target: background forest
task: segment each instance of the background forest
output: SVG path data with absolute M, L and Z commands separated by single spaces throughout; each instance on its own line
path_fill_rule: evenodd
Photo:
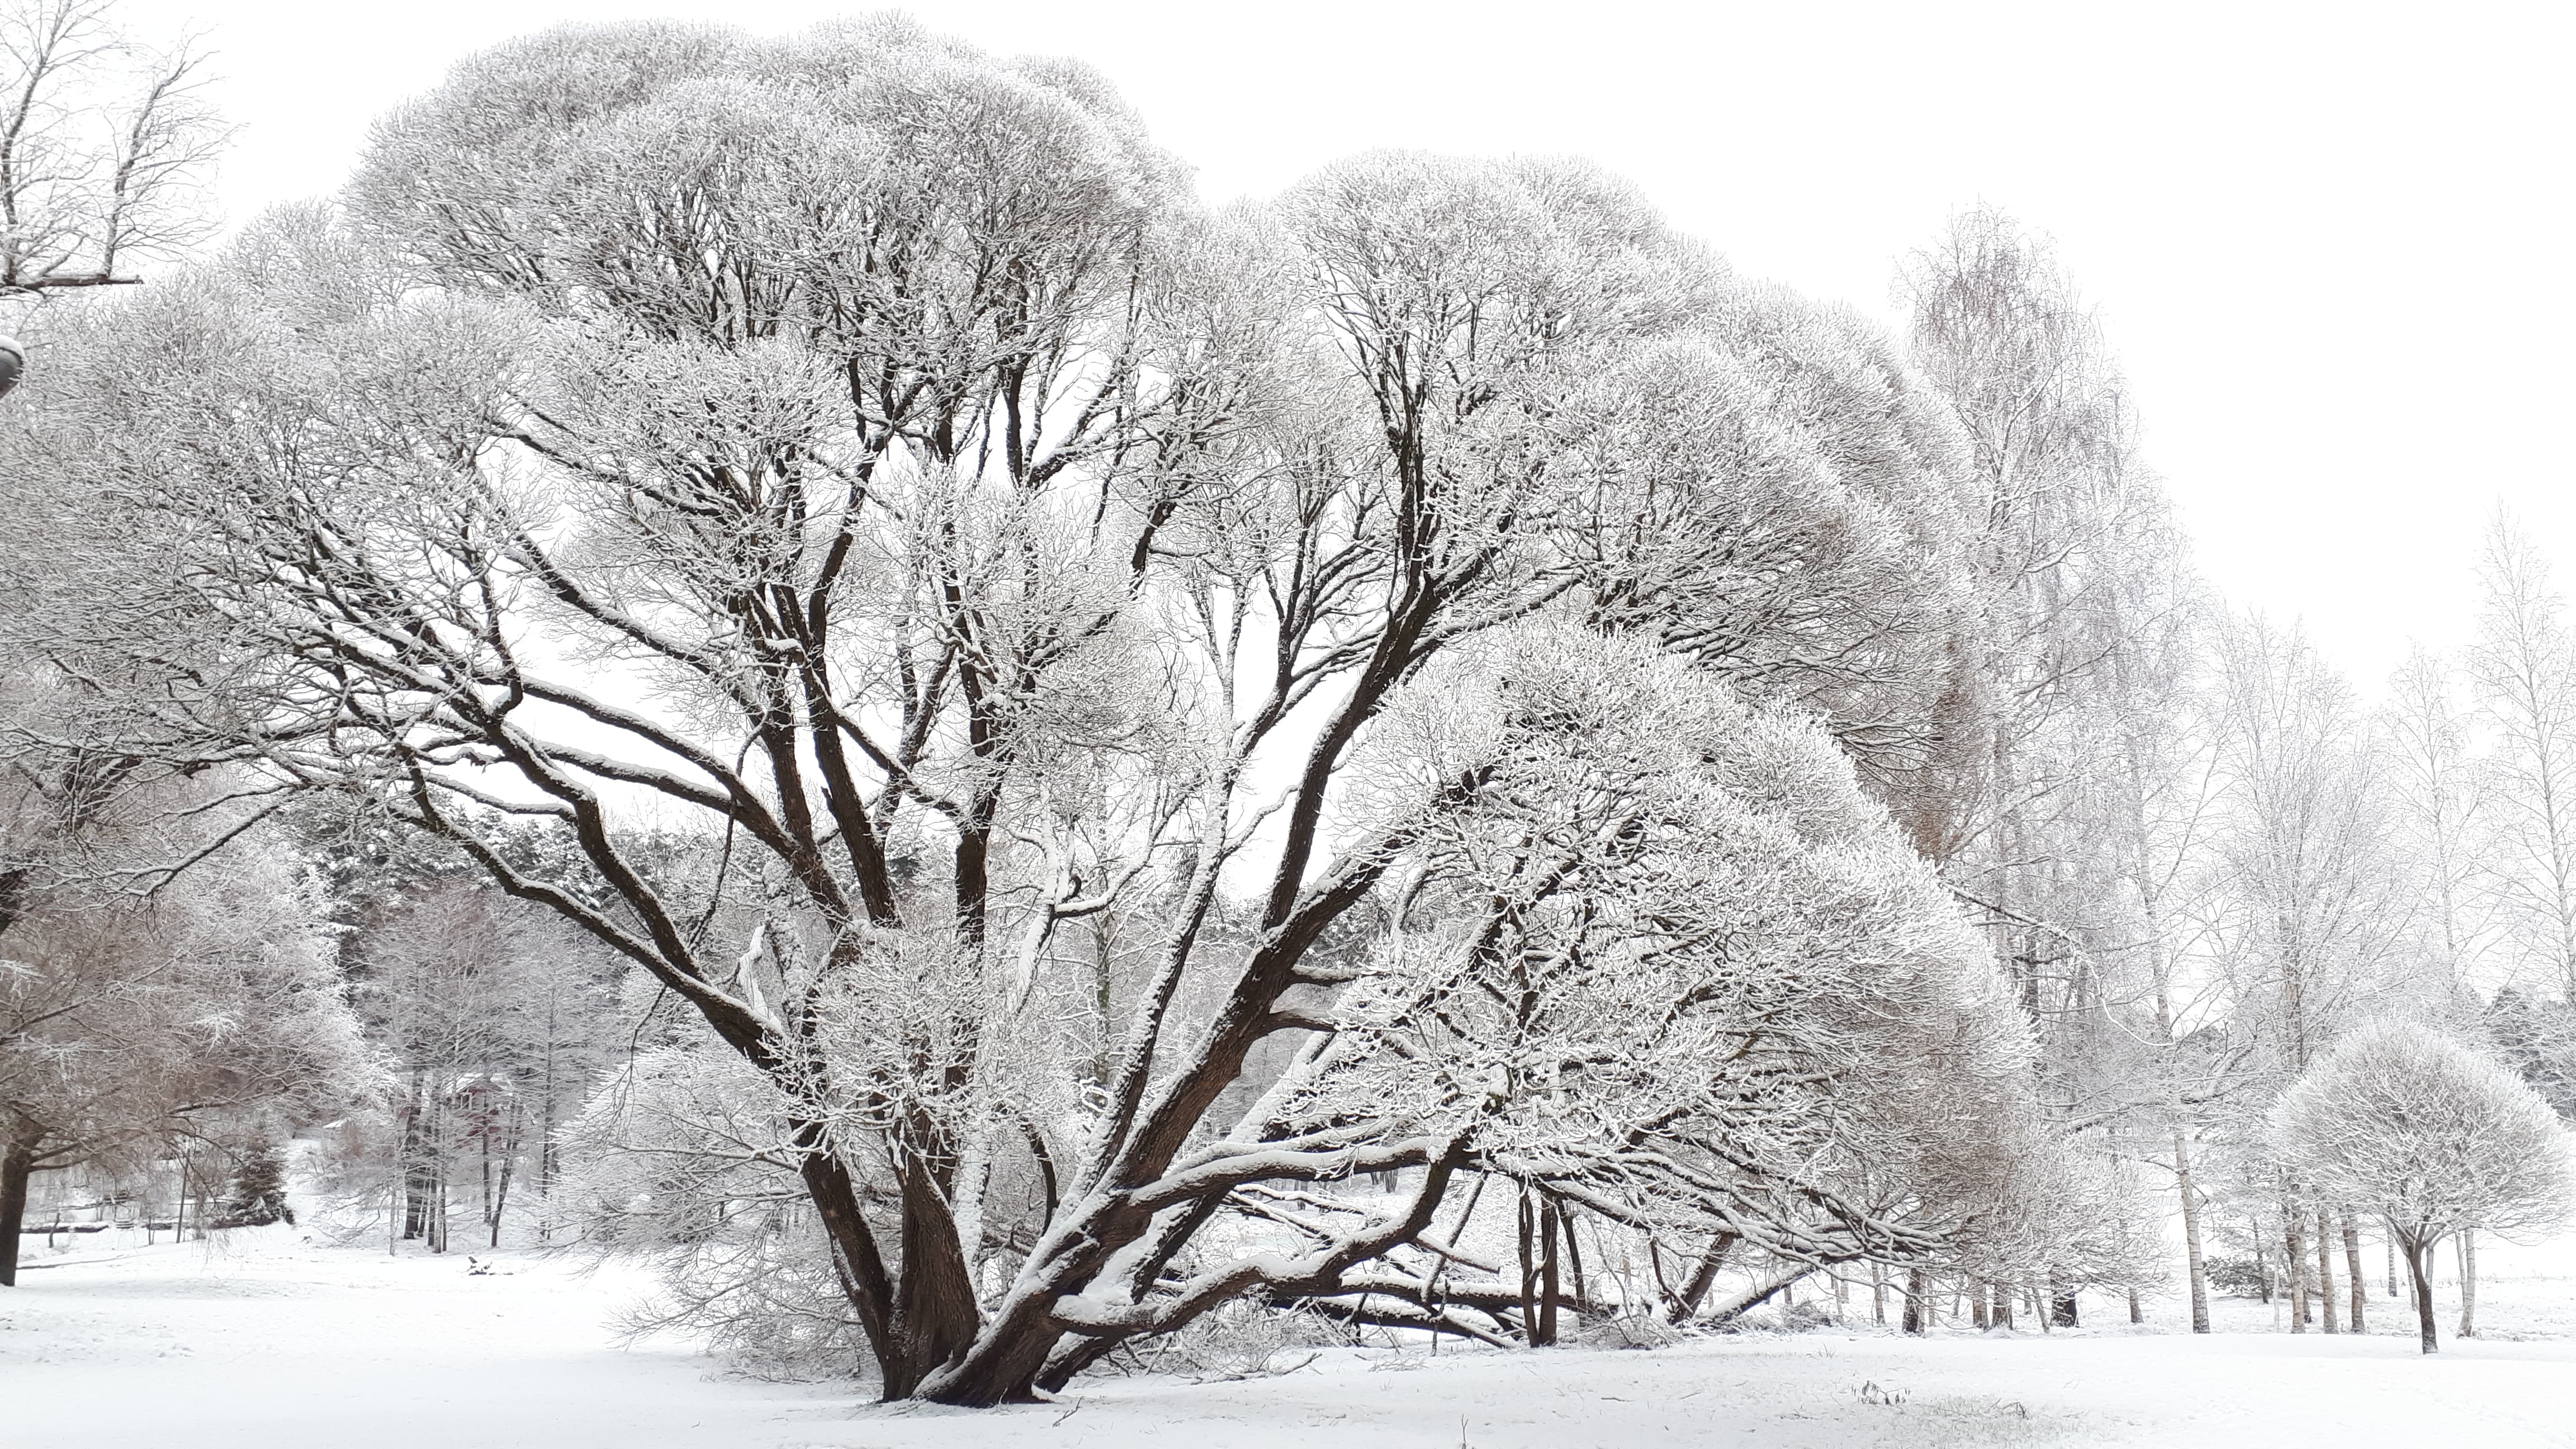
M 2471 1281 L 2478 1232 L 2547 1234 L 2565 1211 L 2549 1109 L 2576 1116 L 2576 645 L 2542 550 L 2498 512 L 2475 567 L 2479 639 L 2458 658 L 2420 652 L 2367 700 L 2283 620 L 2237 612 L 2198 583 L 2102 331 L 2038 231 L 1977 208 L 1895 264 L 1900 331 L 1739 274 L 1617 178 L 1568 158 L 1364 154 L 1263 203 L 1210 208 L 1099 74 L 1074 61 L 1001 59 L 884 16 L 777 39 L 657 23 L 555 30 L 484 53 L 383 118 L 345 191 L 212 238 L 194 194 L 224 137 L 191 52 L 149 52 L 80 0 L 1 11 L 0 289 L 25 375 L 1 406 L 0 1284 L 29 1244 L 118 1222 L 186 1234 L 278 1218 L 290 1177 L 340 1236 L 434 1253 L 537 1244 L 653 1258 L 667 1287 L 647 1318 L 697 1330 L 756 1373 L 870 1378 L 885 1397 L 993 1405 L 1179 1350 L 1420 1332 L 1501 1345 L 1652 1341 L 1807 1299 L 1900 1328 L 2138 1316 L 2144 1296 L 2285 1295 L 2291 1331 L 2354 1327 L 2444 1240 Z M 2415 1088 L 2482 1108 L 2421 1143 L 2331 1105 Z M 2426 1206 L 2424 1175 L 2486 1191 Z

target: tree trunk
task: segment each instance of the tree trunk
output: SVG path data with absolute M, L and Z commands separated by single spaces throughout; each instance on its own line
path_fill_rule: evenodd
M 1970 1279 L 1969 1286 L 1971 1324 L 1974 1329 L 1981 1332 L 1991 1328 L 1988 1285 L 1981 1279 Z
M 2332 1224 L 2328 1213 L 2322 1207 L 2317 1214 L 2317 1263 L 2321 1329 L 2327 1335 L 2339 1333 L 2339 1312 L 2336 1300 L 2332 1250 L 2333 1242 Z
M 1537 1346 L 1552 1346 L 1557 1342 L 1560 1292 L 1559 1228 L 1560 1218 L 1554 1200 L 1542 1197 L 1538 1208 L 1539 1228 L 1542 1245 L 1542 1261 L 1540 1283 L 1540 1309 L 1536 1340 Z
M 2474 1314 L 2476 1303 L 2476 1249 L 2473 1229 L 2462 1229 L 2457 1239 L 2460 1278 L 2461 1314 L 2457 1336 L 2466 1339 L 2475 1336 Z
M 1584 1265 L 1576 1229 L 1576 1218 L 1572 1208 L 1558 1205 L 1558 1220 L 1573 1287 L 1573 1300 L 1578 1305 L 1589 1302 Z
M 2365 1307 L 2367 1299 L 2366 1274 L 2363 1267 L 2358 1226 L 2348 1210 L 2342 1217 L 2341 1229 L 2349 1281 L 2349 1331 L 2358 1335 L 2365 1331 Z
M 2383 1241 L 2385 1250 L 2386 1295 L 2393 1298 L 2399 1297 L 2400 1289 L 2397 1273 L 2397 1248 L 2393 1237 L 2385 1237 Z
M 2285 1287 L 2290 1303 L 2290 1330 L 2294 1335 L 2307 1332 L 2309 1286 L 2303 1227 L 2300 1214 L 2293 1208 L 2284 1208 L 2284 1240 L 2287 1283 Z
M 2259 1300 L 2268 1305 L 2273 1299 L 2273 1275 L 2263 1244 L 2259 1226 L 2253 1238 Z
M 2185 1134 L 2178 1127 L 2172 1135 L 2185 1243 L 2192 1332 L 2202 1334 L 2211 1332 L 2206 1271 L 2198 1197 Z M 2258 1242 L 2258 1277 L 2260 1271 Z
M 1535 1211 L 1528 1188 L 1524 1184 L 1518 1198 L 1516 1217 L 1516 1239 L 1522 1336 L 1525 1347 L 1539 1347 L 1538 1279 Z
M 1992 1316 L 1996 1326 L 2009 1331 L 2015 1327 L 2014 1286 L 2008 1283 L 1995 1284 Z
M 1901 1331 L 1907 1334 L 1921 1334 L 1927 1329 L 1928 1287 L 1924 1270 L 1918 1267 L 1907 1269 L 1902 1315 Z
M 1886 1323 L 1886 1289 L 1883 1266 L 1874 1260 L 1870 1264 L 1873 1313 L 1873 1322 L 1882 1326 Z
M 2140 1293 L 2137 1288 L 2132 1287 L 2127 1290 L 2127 1304 L 2130 1324 L 2136 1325 L 2144 1323 Z
M 2414 1286 L 2418 1309 L 2421 1351 L 2425 1354 L 2437 1353 L 2438 1344 L 2433 1290 L 2426 1260 L 2429 1255 L 2430 1244 L 2407 1244 L 2405 1255 Z
M 1695 1267 L 1691 1279 L 1667 1310 L 1667 1321 L 1676 1324 L 1682 1323 L 1696 1314 L 1737 1239 L 1737 1234 L 1721 1232 L 1713 1235 Z M 1885 1321 L 1882 1309 L 1880 1321 Z
M 2048 1321 L 2052 1327 L 2080 1327 L 2077 1291 L 2052 1276 L 2052 1296 Z
M 0 1287 L 16 1286 L 21 1237 L 39 1137 L 33 1129 L 21 1126 L 0 1149 Z

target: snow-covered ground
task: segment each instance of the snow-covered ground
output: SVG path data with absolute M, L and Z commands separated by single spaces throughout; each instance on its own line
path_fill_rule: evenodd
M 610 1320 L 647 1287 L 642 1275 L 506 1253 L 483 1275 L 465 1261 L 315 1245 L 277 1227 L 218 1235 L 220 1243 L 123 1248 L 94 1240 L 67 1256 L 38 1253 L 19 1290 L 0 1292 L 0 1441 L 11 1449 L 414 1449 L 1000 1449 L 1004 1446 L 1332 1446 L 1502 1449 L 1738 1445 L 1791 1449 L 1976 1445 L 2330 1446 L 2334 1448 L 2576 1445 L 2576 1243 L 2487 1251 L 2481 1313 L 2489 1338 L 2453 1342 L 2447 1293 L 2443 1353 L 2421 1359 L 2398 1302 L 2374 1296 L 2368 1337 L 2273 1333 L 2262 1305 L 2224 1299 L 2220 1335 L 2174 1333 L 2175 1304 L 2157 1304 L 2156 1323 L 2039 1335 L 1943 1331 L 1912 1340 L 1864 1328 L 1745 1334 L 1642 1352 L 1328 1351 L 1293 1372 L 1225 1383 L 1143 1378 L 1085 1381 L 1063 1403 L 979 1413 L 865 1405 L 846 1387 L 769 1385 L 726 1377 L 681 1344 L 619 1349 Z

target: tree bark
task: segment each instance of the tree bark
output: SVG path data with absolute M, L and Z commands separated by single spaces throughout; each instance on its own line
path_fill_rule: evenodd
M 2211 1332 L 2206 1269 L 2198 1197 L 2185 1133 L 2177 1127 L 2173 1133 L 2174 1156 L 2184 1232 L 2192 1332 L 2200 1334 Z M 2258 1243 L 2258 1277 L 2261 1272 Z
M 1682 1323 L 1697 1313 L 1737 1238 L 1735 1233 L 1721 1232 L 1713 1235 L 1695 1267 L 1691 1278 L 1667 1310 L 1667 1321 L 1676 1324 Z M 1878 1320 L 1884 1322 L 1883 1301 Z M 1873 1263 L 1874 1276 L 1880 1270 Z
M 1904 1298 L 1902 1313 L 1901 1331 L 1907 1334 L 1921 1334 L 1927 1329 L 1928 1286 L 1924 1270 L 1916 1267 L 1907 1269 L 1907 1278 L 1902 1290 Z
M 2339 1333 L 2339 1312 L 2336 1300 L 2332 1253 L 2333 1239 L 2331 1218 L 2325 1209 L 2319 1208 L 2317 1215 L 2317 1263 L 2321 1329 L 2326 1334 L 2331 1335 Z
M 2309 1285 L 2302 1218 L 2296 1209 L 2284 1206 L 2284 1240 L 2288 1282 L 2286 1288 L 2290 1303 L 2290 1330 L 2294 1335 L 2307 1332 Z
M 2349 1331 L 2358 1335 L 2365 1331 L 2365 1307 L 2367 1299 L 2367 1280 L 2362 1261 L 2359 1229 L 2351 1213 L 2347 1211 L 2342 1216 L 2341 1229 L 2349 1281 Z
M 2475 1336 L 2474 1314 L 2476 1303 L 2476 1249 L 2473 1229 L 2462 1229 L 2457 1238 L 2460 1278 L 2461 1314 L 2457 1335 L 2463 1339 Z
M 16 1286 L 21 1236 L 40 1134 L 33 1128 L 22 1124 L 11 1134 L 4 1147 L 0 1147 L 0 1287 Z
M 1553 1346 L 1558 1338 L 1560 1283 L 1559 1241 L 1560 1215 L 1553 1199 L 1541 1197 L 1538 1210 L 1542 1255 L 1540 1283 L 1540 1311 L 1535 1341 L 1538 1346 Z
M 2404 1254 L 2411 1274 L 2418 1307 L 2421 1353 L 2430 1354 L 2438 1351 L 2437 1331 L 2433 1291 L 2426 1260 L 2431 1244 L 2411 1243 L 2406 1245 Z

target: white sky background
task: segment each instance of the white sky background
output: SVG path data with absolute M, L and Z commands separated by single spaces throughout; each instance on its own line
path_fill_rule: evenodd
M 903 7 L 927 24 L 1000 53 L 1076 54 L 1106 72 L 1213 200 L 1272 193 L 1334 158 L 1370 147 L 1581 153 L 1634 180 L 1682 228 L 1709 240 L 1741 270 L 1884 316 L 1896 258 L 1933 240 L 1951 210 L 1984 200 L 2053 237 L 2130 377 L 2149 458 L 2182 506 L 2204 573 L 2232 600 L 2302 620 L 2328 655 L 2374 695 L 2413 637 L 2450 649 L 2472 628 L 2476 536 L 2497 500 L 2512 506 L 2576 586 L 2576 456 L 2570 453 L 2576 202 L 2576 6 L 2531 4 L 1889 4 L 1215 4 L 921 0 Z M 774 33 L 871 6 L 796 0 L 461 0 L 380 7 L 292 0 L 124 0 L 128 23 L 149 38 L 193 20 L 211 33 L 228 113 L 245 125 L 220 189 L 231 218 L 334 188 L 358 156 L 371 118 L 478 48 L 561 21 L 680 15 Z

